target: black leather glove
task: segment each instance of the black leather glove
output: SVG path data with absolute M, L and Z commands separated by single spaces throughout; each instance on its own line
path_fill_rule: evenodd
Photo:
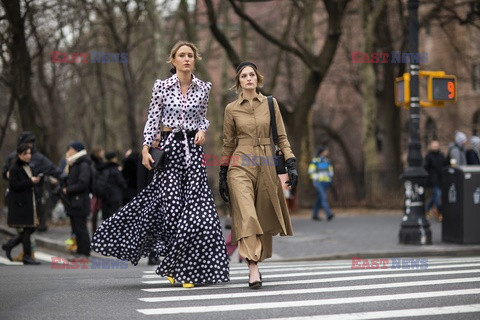
M 220 166 L 219 179 L 219 192 L 222 198 L 225 202 L 229 202 L 229 195 L 227 181 L 227 176 L 228 166 Z
M 288 172 L 289 181 L 286 182 L 287 185 L 293 188 L 297 185 L 298 179 L 298 175 L 296 167 L 296 159 L 294 158 L 290 158 L 286 160 L 287 174 Z

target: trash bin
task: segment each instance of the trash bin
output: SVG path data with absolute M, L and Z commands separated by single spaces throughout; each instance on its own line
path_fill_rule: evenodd
M 442 212 L 443 216 L 442 225 L 442 241 L 469 244 L 480 243 L 480 166 L 459 166 L 455 167 L 447 167 L 442 170 Z

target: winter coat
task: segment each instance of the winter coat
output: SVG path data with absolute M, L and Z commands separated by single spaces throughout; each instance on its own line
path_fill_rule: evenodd
M 260 93 L 252 100 L 252 105 L 240 95 L 237 100 L 227 105 L 225 110 L 223 136 L 222 164 L 229 163 L 227 178 L 232 218 L 232 242 L 236 243 L 239 239 L 254 235 L 293 235 L 289 213 L 280 180 L 277 175 L 272 155 L 273 150 L 270 138 L 270 113 L 266 97 Z M 276 100 L 274 98 L 274 107 L 277 125 L 279 147 L 287 160 L 294 157 L 288 141 L 282 117 Z
M 467 164 L 466 156 L 466 152 L 465 148 L 454 143 L 449 145 L 447 157 L 448 157 L 448 161 L 449 163 L 451 159 L 455 159 L 456 161 L 456 165 L 458 166 L 462 166 Z
M 428 174 L 427 185 L 433 187 L 441 187 L 441 183 L 442 169 L 445 166 L 446 162 L 445 156 L 439 151 L 429 151 L 425 158 L 425 162 L 424 167 Z
M 8 206 L 8 217 L 7 222 L 10 227 L 34 227 L 38 226 L 34 188 L 34 184 L 31 179 L 31 170 L 28 164 L 18 159 L 17 159 L 10 169 Z M 27 172 L 30 171 L 30 177 Z
M 66 182 L 67 196 L 68 201 L 67 212 L 70 216 L 87 217 L 90 211 L 90 186 L 92 177 L 91 176 L 92 171 L 91 168 L 91 160 L 86 154 L 76 160 L 73 164 L 69 166 L 68 175 Z
M 38 176 L 38 174 L 42 173 L 46 176 L 51 176 L 56 178 L 61 181 L 65 178 L 63 172 L 52 162 L 44 155 L 40 152 L 34 147 L 32 150 L 32 155 L 29 164 L 30 167 L 34 176 Z M 16 151 L 9 153 L 6 159 L 3 166 L 2 173 L 3 178 L 7 180 L 6 174 L 10 167 L 12 163 L 16 158 Z M 35 191 L 37 204 L 40 204 L 43 194 L 43 190 L 44 178 L 40 182 L 34 185 L 34 189 Z
M 472 149 L 467 150 L 466 154 L 467 162 L 468 165 L 480 165 L 480 151 L 477 149 L 472 148 Z
M 108 177 L 107 183 L 108 187 L 108 195 L 104 202 L 109 203 L 115 203 L 122 202 L 124 192 L 127 188 L 127 184 L 121 172 L 118 167 L 117 163 L 108 162 L 103 169 Z

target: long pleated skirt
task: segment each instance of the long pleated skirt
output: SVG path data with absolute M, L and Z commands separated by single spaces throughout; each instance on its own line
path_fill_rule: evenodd
M 146 257 L 153 251 L 160 259 L 160 263 L 156 270 L 157 275 L 174 277 L 177 282 L 208 283 L 229 282 L 229 264 L 220 222 L 211 191 L 207 183 L 206 169 L 202 162 L 203 148 L 193 143 L 194 137 L 188 137 L 188 150 L 186 150 L 186 140 L 167 139 L 162 141 L 160 145 L 167 152 L 168 162 L 165 170 L 156 171 L 152 182 L 130 202 L 101 224 L 94 234 L 91 245 L 93 250 L 103 255 L 129 261 L 136 266 L 141 257 Z

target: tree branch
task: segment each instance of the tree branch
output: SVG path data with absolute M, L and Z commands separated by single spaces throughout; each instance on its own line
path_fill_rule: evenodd
M 204 0 L 207 7 L 207 11 L 209 22 L 210 30 L 214 36 L 224 49 L 230 61 L 235 68 L 241 63 L 241 59 L 226 36 L 218 27 L 217 23 L 217 19 L 213 5 L 211 0 Z
M 235 0 L 229 0 L 236 14 L 240 16 L 240 17 L 248 22 L 255 31 L 261 35 L 266 39 L 277 46 L 284 50 L 293 54 L 300 58 L 306 65 L 311 66 L 315 65 L 315 61 L 312 54 L 310 52 L 301 50 L 289 45 L 285 42 L 275 37 L 266 31 L 261 27 L 235 3 Z

